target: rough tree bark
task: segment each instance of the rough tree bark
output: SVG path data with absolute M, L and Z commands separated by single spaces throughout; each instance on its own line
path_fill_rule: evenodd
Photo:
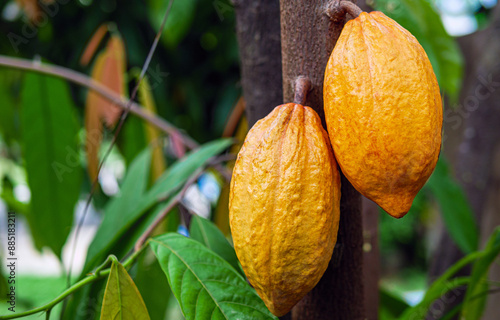
M 283 101 L 282 88 L 280 27 L 279 0 L 234 0 L 234 4 L 236 13 L 237 29 L 241 66 L 243 94 L 246 104 L 246 113 L 250 127 L 258 120 L 264 117 Z
M 379 234 L 379 208 L 377 204 L 362 196 L 362 212 L 363 234 L 364 243 L 363 246 L 363 267 L 364 298 L 367 320 L 377 320 L 379 317 L 379 311 L 380 295 L 379 284 L 381 273 L 381 268 L 380 251 L 378 238 Z M 364 11 L 371 12 L 373 9 L 364 1 L 358 1 L 357 5 Z
M 337 244 L 330 264 L 323 277 L 315 288 L 299 302 L 292 312 L 292 319 L 302 320 L 309 319 L 321 320 L 326 319 L 348 319 L 352 320 L 365 319 L 362 270 L 363 255 L 362 248 L 363 242 L 361 212 L 361 198 L 359 194 L 343 176 L 342 178 L 341 216 Z M 320 116 L 324 125 L 323 98 L 323 82 L 324 72 L 329 56 L 342 29 L 345 22 L 344 17 L 332 23 L 326 13 L 326 6 L 329 1 L 323 0 L 281 0 L 281 31 L 283 70 L 283 95 L 286 102 L 294 101 L 294 84 L 297 77 L 306 75 L 311 81 L 311 89 L 307 98 L 306 105 L 314 109 Z
M 370 200 L 362 196 L 362 210 L 363 238 L 364 242 L 363 247 L 363 272 L 364 298 L 367 320 L 378 320 L 380 295 L 379 292 L 379 283 L 381 270 L 380 261 L 380 252 L 378 238 L 379 208 L 377 204 Z
M 481 232 L 481 245 L 500 222 L 500 204 L 498 195 L 500 194 L 500 131 L 498 127 L 500 120 L 500 62 L 498 54 L 500 50 L 500 6 L 496 6 L 490 26 L 485 30 L 458 40 L 465 57 L 466 67 L 464 83 L 459 103 L 456 110 L 447 112 L 444 119 L 445 133 L 449 140 L 445 148 L 448 157 L 452 159 L 455 175 L 463 187 L 476 217 Z M 435 277 L 440 275 L 463 255 L 455 245 L 447 233 L 443 231 L 441 245 L 437 250 L 431 272 L 431 276 Z M 483 319 L 497 319 L 500 300 L 500 295 L 489 295 L 488 307 Z M 461 302 L 466 290 L 459 290 L 454 298 L 447 300 L 453 305 Z M 490 275 L 490 280 L 500 280 L 500 267 L 493 265 Z M 431 310 L 428 318 L 432 319 L 436 318 Z M 462 273 L 468 273 L 468 269 Z M 447 306 L 446 311 L 451 307 Z

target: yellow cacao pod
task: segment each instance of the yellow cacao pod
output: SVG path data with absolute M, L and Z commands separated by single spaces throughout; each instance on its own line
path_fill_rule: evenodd
M 236 161 L 231 182 L 229 205 L 230 224 L 235 250 L 243 269 L 249 280 L 272 313 L 278 316 L 284 315 L 307 293 L 315 286 L 328 266 L 336 241 L 339 221 L 340 191 L 340 177 L 327 135 L 316 112 L 308 107 L 291 103 L 276 107 L 269 115 L 255 124 L 249 132 Z
M 375 202 L 391 215 L 397 218 L 404 216 L 409 210 L 414 198 L 434 170 L 440 152 L 442 125 L 442 109 L 440 92 L 436 78 L 427 55 L 415 37 L 397 23 L 380 12 L 363 13 L 345 25 L 328 62 L 324 80 L 324 102 L 326 122 L 335 156 L 343 173 L 357 190 Z

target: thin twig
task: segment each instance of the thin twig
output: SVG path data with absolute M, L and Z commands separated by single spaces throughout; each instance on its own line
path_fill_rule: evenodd
M 50 310 L 56 305 L 65 299 L 69 296 L 83 287 L 88 284 L 103 278 L 110 274 L 111 268 L 103 270 L 99 270 L 99 273 L 95 272 L 87 276 L 73 285 L 69 288 L 68 288 L 57 297 L 51 301 L 46 304 L 36 308 L 26 311 L 18 313 L 8 315 L 4 315 L 0 316 L 0 319 L 11 319 L 23 317 L 45 311 Z M 125 260 L 122 264 L 127 269 L 139 256 L 142 252 L 147 246 L 147 242 L 143 247 L 133 253 L 129 258 Z M 106 262 L 110 261 L 110 257 L 106 258 Z
M 194 149 L 198 146 L 197 142 L 174 126 L 165 120 L 149 112 L 141 105 L 117 94 L 112 90 L 86 75 L 64 67 L 47 64 L 25 59 L 9 57 L 0 55 L 0 66 L 36 72 L 61 78 L 90 89 L 109 101 L 113 102 L 117 106 L 125 110 L 130 103 L 130 112 L 141 118 L 169 135 L 176 134 L 180 135 L 184 144 L 190 149 Z

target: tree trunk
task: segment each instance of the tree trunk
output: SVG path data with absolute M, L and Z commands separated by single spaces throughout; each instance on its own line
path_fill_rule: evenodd
M 256 121 L 264 117 L 283 101 L 282 86 L 280 29 L 279 0 L 234 0 L 236 15 L 237 29 L 241 66 L 243 94 L 246 104 L 246 112 L 249 126 L 253 125 Z
M 380 293 L 379 284 L 381 273 L 379 240 L 378 242 L 379 232 L 379 219 L 380 211 L 378 205 L 369 199 L 362 197 L 362 212 L 363 234 L 364 243 L 363 246 L 363 273 L 364 297 L 366 316 L 366 320 L 377 320 L 379 316 Z M 372 8 L 366 4 L 366 1 L 358 1 L 357 5 L 364 11 L 371 12 Z
M 363 243 L 361 211 L 361 199 L 360 195 L 343 176 L 342 179 L 341 213 L 338 240 L 329 266 L 324 275 L 316 287 L 298 303 L 292 312 L 292 319 L 303 320 L 313 319 L 317 320 L 348 319 L 353 320 L 364 319 L 364 300 L 362 267 L 363 259 L 362 247 Z M 283 79 L 283 90 L 285 102 L 292 102 L 294 97 L 294 83 L 298 76 L 307 76 L 311 82 L 311 89 L 307 97 L 306 105 L 314 109 L 320 116 L 325 125 L 323 106 L 323 82 L 324 72 L 329 56 L 344 25 L 345 19 L 331 23 L 325 12 L 327 0 L 281 0 L 281 28 Z
M 496 6 L 490 26 L 486 29 L 458 40 L 466 59 L 466 70 L 463 89 L 459 104 L 455 110 L 447 111 L 444 121 L 446 136 L 450 138 L 445 150 L 452 158 L 456 178 L 462 185 L 476 217 L 481 236 L 482 245 L 499 222 L 500 205 L 498 198 L 500 191 L 500 131 L 498 127 L 500 123 L 500 61 L 498 57 L 500 50 L 500 6 Z M 435 254 L 434 262 L 431 271 L 431 278 L 440 275 L 463 255 L 455 245 L 445 230 L 442 237 L 441 245 Z M 488 305 L 484 319 L 497 319 L 498 313 L 499 295 L 490 295 Z M 493 264 L 489 279 L 498 281 L 500 277 L 500 269 Z M 457 304 L 462 300 L 466 290 L 459 290 L 451 304 Z M 467 274 L 471 269 L 467 269 L 459 275 Z
M 366 314 L 366 319 L 370 320 L 374 320 L 378 319 L 379 301 L 379 282 L 381 269 L 380 266 L 380 252 L 378 242 L 378 232 L 379 208 L 377 204 L 370 200 L 362 196 L 362 211 L 363 233 L 364 244 L 363 245 L 363 273 L 364 295 Z

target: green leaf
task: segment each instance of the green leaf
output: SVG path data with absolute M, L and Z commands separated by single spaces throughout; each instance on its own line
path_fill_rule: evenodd
M 25 78 L 22 93 L 22 105 L 21 118 L 24 156 L 31 194 L 31 213 L 28 217 L 29 225 L 37 247 L 49 246 L 57 256 L 61 257 L 61 250 L 72 227 L 74 207 L 79 195 L 81 182 L 81 168 L 78 153 L 77 135 L 79 127 L 73 109 L 74 107 L 66 83 L 59 79 L 32 73 L 28 73 Z
M 243 276 L 245 275 L 240 265 L 234 249 L 229 243 L 221 231 L 210 221 L 196 215 L 193 215 L 190 225 L 190 237 L 195 240 L 201 243 L 224 259 Z
M 415 306 L 406 310 L 402 316 L 399 319 L 403 320 L 408 319 L 408 320 L 415 319 L 425 319 L 426 316 L 432 303 L 444 295 L 449 293 L 453 294 L 457 294 L 461 291 L 456 292 L 455 289 L 468 284 L 471 278 L 468 277 L 458 277 L 451 280 L 447 280 L 439 283 L 439 285 L 434 285 L 429 289 L 421 302 Z
M 447 312 L 440 320 L 448 320 L 455 319 L 457 314 L 460 312 L 463 303 L 459 303 L 456 305 L 448 311 Z
M 175 48 L 186 35 L 193 21 L 197 2 L 197 0 L 183 0 L 181 1 L 174 1 L 172 5 L 171 10 L 167 19 L 162 37 L 163 42 L 170 48 Z M 149 14 L 150 20 L 156 30 L 159 30 L 164 16 L 170 2 L 171 1 L 157 0 L 148 0 L 149 8 Z
M 440 212 L 445 223 L 446 228 L 452 238 L 459 248 L 466 254 L 477 250 L 479 241 L 479 233 L 477 225 L 474 218 L 472 210 L 461 187 L 454 180 L 449 172 L 449 166 L 442 156 L 438 161 L 434 172 L 425 187 L 429 189 L 438 202 L 441 208 Z
M 383 318 L 394 319 L 398 319 L 404 311 L 410 307 L 403 299 L 383 288 L 381 288 L 379 292 L 380 294 L 380 312 L 386 316 Z
M 150 170 L 151 156 L 151 151 L 148 147 L 140 153 L 132 162 L 129 166 L 119 192 L 110 200 L 108 205 L 105 210 L 105 214 L 103 223 L 113 224 L 118 222 L 119 213 L 125 211 L 130 207 L 135 205 L 139 201 L 146 190 L 149 181 L 148 176 Z
M 121 153 L 122 153 L 126 163 L 130 164 L 140 152 L 144 150 L 147 145 L 145 138 L 143 121 L 135 116 L 132 116 L 128 118 L 126 122 L 124 123 L 122 132 L 118 139 L 118 143 Z
M 148 247 L 138 260 L 137 264 L 130 272 L 144 300 L 151 318 L 154 320 L 164 320 L 166 314 L 171 295 L 171 291 L 167 280 L 153 252 Z M 154 234 L 159 234 L 176 231 L 180 222 L 180 216 L 177 208 L 174 208 L 156 229 Z M 130 238 L 133 239 L 125 252 L 129 252 L 139 237 L 158 215 L 161 212 L 163 212 L 168 204 L 163 203 L 162 205 L 158 205 L 152 213 L 147 217 L 142 225 L 138 227 Z
M 4 69 L 0 71 L 0 101 L 2 101 L 2 106 L 0 109 L 0 132 L 5 142 L 10 145 L 13 141 L 17 139 L 19 135 L 19 125 L 17 124 L 16 117 L 18 116 L 19 102 L 17 98 L 18 94 L 17 90 L 15 90 L 19 82 L 21 73 L 19 70 L 14 70 Z
M 255 291 L 236 270 L 229 265 L 226 261 L 198 242 L 175 233 L 169 233 L 154 239 L 150 242 L 154 253 L 167 277 L 171 288 L 180 305 L 186 320 L 197 319 L 276 319 L 269 311 Z
M 67 299 L 67 305 L 64 311 L 64 316 L 55 318 L 62 320 L 91 320 L 98 319 L 101 313 L 102 303 L 107 279 L 101 279 L 85 286 L 71 295 Z
M 111 269 L 105 291 L 103 301 L 101 312 L 101 320 L 129 319 L 132 320 L 149 320 L 150 318 L 144 302 L 136 286 L 124 267 L 117 261 L 113 260 Z
M 10 290 L 9 286 L 7 283 L 6 277 L 4 276 L 3 267 L 0 267 L 0 295 L 4 300 L 6 296 L 7 296 Z M 0 258 L 4 258 L 2 257 L 0 256 Z
M 181 187 L 194 172 L 211 158 L 226 149 L 232 142 L 230 139 L 221 139 L 210 142 L 191 152 L 181 160 L 177 162 L 161 175 L 153 187 L 145 193 L 136 201 L 135 205 L 125 206 L 123 210 L 106 211 L 105 218 L 101 224 L 88 250 L 86 261 L 82 274 L 87 272 L 106 256 L 107 252 L 120 238 L 140 218 L 156 203 L 172 195 L 177 189 Z M 130 196 L 135 192 L 132 185 L 130 193 L 123 192 L 122 198 L 125 199 Z M 142 178 L 147 179 L 147 174 Z
M 137 271 L 134 280 L 144 300 L 151 318 L 154 319 L 165 319 L 165 316 L 171 292 L 169 285 L 157 260 L 149 247 L 139 259 L 137 265 Z
M 103 220 L 88 250 L 86 266 L 91 267 L 88 264 L 90 258 L 97 259 L 105 254 L 98 256 L 94 249 L 102 247 L 102 241 L 106 241 L 113 227 L 121 224 L 125 214 L 140 201 L 146 191 L 149 178 L 149 174 L 151 159 L 151 151 L 148 147 L 136 157 L 129 167 L 121 186 L 120 192 L 111 199 L 105 209 Z M 84 273 L 90 270 L 84 268 Z
M 474 263 L 472 270 L 470 283 L 467 289 L 462 309 L 462 315 L 459 319 L 470 320 L 480 319 L 485 308 L 487 297 L 487 293 L 489 289 L 489 286 L 487 282 L 487 277 L 490 266 L 496 259 L 500 253 L 500 228 L 497 228 L 493 233 L 488 242 L 484 251 L 484 255 Z
M 448 94 L 453 101 L 457 101 L 462 82 L 464 61 L 459 48 L 456 42 L 445 30 L 440 17 L 428 1 L 400 0 L 377 0 L 375 3 L 375 9 L 383 12 L 396 21 L 416 37 L 428 55 L 441 88 Z
M 14 162 L 7 159 L 0 159 L 0 189 L 1 187 L 0 197 L 10 210 L 27 216 L 29 215 L 29 204 L 19 201 L 16 197 L 13 190 L 13 185 L 9 178 L 7 174 L 3 176 L 2 168 L 5 172 L 5 170 L 11 170 L 17 166 Z
M 431 304 L 445 294 L 461 286 L 468 284 L 471 278 L 467 277 L 459 277 L 451 279 L 457 272 L 470 263 L 483 256 L 483 252 L 474 252 L 464 257 L 449 268 L 437 279 L 433 282 L 420 303 L 412 307 L 407 309 L 399 319 L 403 320 L 406 319 L 424 319 Z

